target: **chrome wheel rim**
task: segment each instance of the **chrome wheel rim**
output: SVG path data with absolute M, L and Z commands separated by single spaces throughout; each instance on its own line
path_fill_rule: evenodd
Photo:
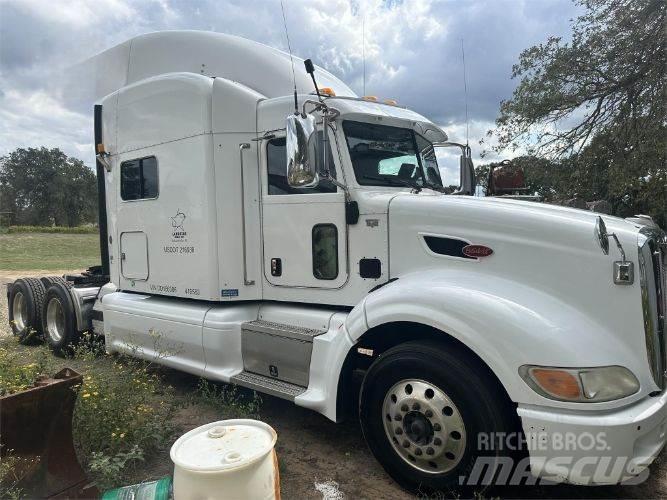
M 457 466 L 463 457 L 466 445 L 466 430 L 460 411 L 446 393 L 432 383 L 415 379 L 406 379 L 400 381 L 390 388 L 384 399 L 382 416 L 386 435 L 396 452 L 406 463 L 423 472 L 437 474 L 449 472 Z
M 65 330 L 65 318 L 64 311 L 59 299 L 53 297 L 49 302 L 47 308 L 47 330 L 50 337 L 54 342 L 58 342 L 63 338 Z
M 13 301 L 12 308 L 13 319 L 15 326 L 18 331 L 23 331 L 26 327 L 29 322 L 28 317 L 28 310 L 27 301 L 25 297 L 22 292 L 17 292 L 15 296 Z

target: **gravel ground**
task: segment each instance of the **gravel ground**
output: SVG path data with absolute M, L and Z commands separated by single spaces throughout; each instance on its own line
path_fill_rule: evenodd
M 400 499 L 413 497 L 398 487 L 373 458 L 364 443 L 358 423 L 353 421 L 340 424 L 335 424 L 318 414 L 296 406 L 286 401 L 268 396 L 262 396 L 264 403 L 261 411 L 262 419 L 275 428 L 278 434 L 277 452 L 279 457 L 282 495 L 284 499 L 338 499 L 345 498 Z M 569 486 L 518 487 L 488 490 L 483 493 L 485 497 L 525 498 L 667 498 L 667 452 L 663 452 L 651 469 L 649 479 L 640 485 L 590 488 Z M 194 407 L 181 411 L 176 417 L 184 432 L 199 425 L 219 419 L 219 415 L 207 408 Z M 0 269 L 0 335 L 11 335 L 7 319 L 6 297 L 4 284 L 22 275 L 59 274 L 53 271 L 46 273 L 4 272 Z M 146 476 L 157 476 L 171 472 L 172 466 L 168 454 L 151 458 L 146 464 Z M 190 391 L 195 384 L 195 379 L 188 375 L 173 371 L 169 376 L 171 383 L 180 391 Z

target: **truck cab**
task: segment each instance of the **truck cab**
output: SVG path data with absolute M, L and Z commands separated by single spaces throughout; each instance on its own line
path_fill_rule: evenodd
M 83 278 L 67 288 L 47 281 L 42 330 L 54 349 L 75 341 L 79 331 L 91 328 L 105 339 L 106 350 L 145 358 L 210 379 L 236 384 L 289 400 L 338 421 L 356 407 L 368 445 L 390 475 L 407 488 L 437 490 L 458 486 L 481 464 L 501 464 L 506 447 L 493 445 L 499 436 L 517 435 L 534 476 L 580 484 L 612 484 L 637 476 L 647 469 L 667 441 L 665 317 L 665 233 L 646 217 L 629 220 L 525 201 L 477 197 L 469 148 L 448 141 L 446 133 L 426 117 L 388 101 L 359 97 L 340 80 L 318 67 L 318 88 L 304 70 L 292 73 L 289 55 L 252 42 L 215 33 L 170 32 L 142 35 L 100 55 L 106 68 L 123 68 L 123 78 L 104 79 L 96 114 L 96 146 L 100 184 L 103 272 L 109 282 L 92 285 Z M 565 466 L 557 443 L 567 433 L 604 435 L 605 450 L 569 449 Z M 454 172 L 438 164 L 440 147 L 460 148 L 459 166 Z M 55 300 L 70 318 L 58 326 L 47 310 Z M 619 463 L 612 475 L 596 471 L 607 456 Z M 593 456 L 593 472 L 580 466 Z

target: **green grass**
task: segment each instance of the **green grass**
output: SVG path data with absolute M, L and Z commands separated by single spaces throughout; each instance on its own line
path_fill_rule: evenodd
M 52 233 L 75 234 L 98 234 L 98 227 L 91 225 L 70 227 L 62 226 L 22 226 L 10 226 L 3 232 L 10 233 Z
M 0 234 L 0 271 L 33 270 L 74 270 L 83 269 L 100 263 L 99 246 L 99 236 L 95 234 L 59 234 L 37 233 L 11 233 L 7 234 Z

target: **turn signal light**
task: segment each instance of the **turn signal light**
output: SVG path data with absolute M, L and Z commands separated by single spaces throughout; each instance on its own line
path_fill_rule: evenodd
M 396 106 L 398 104 L 396 99 L 385 99 L 384 102 L 386 104 Z
M 363 96 L 362 99 L 367 101 L 376 102 L 378 101 L 378 98 L 375 96 Z
M 323 87 L 318 89 L 320 94 L 322 94 L 327 95 L 331 97 L 335 97 L 336 95 L 334 90 L 330 87 Z
M 540 387 L 546 392 L 560 399 L 572 400 L 576 400 L 580 398 L 582 393 L 578 380 L 574 375 L 566 371 L 551 369 L 534 368 L 531 372 L 531 376 Z

